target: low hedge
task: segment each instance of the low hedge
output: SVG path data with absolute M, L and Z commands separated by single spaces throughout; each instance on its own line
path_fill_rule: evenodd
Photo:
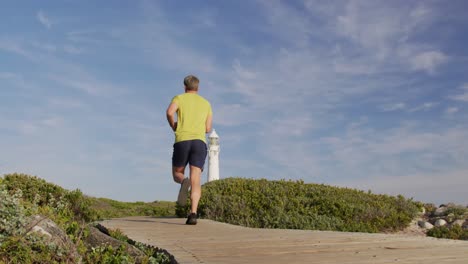
M 401 230 L 407 226 L 420 210 L 422 204 L 415 202 L 400 195 L 396 196 L 380 195 L 353 189 L 336 187 L 319 184 L 307 184 L 302 181 L 269 181 L 265 179 L 228 178 L 221 180 L 209 182 L 202 187 L 202 196 L 199 206 L 199 213 L 201 217 L 223 222 L 249 227 L 268 228 L 301 229 L 348 231 L 357 232 L 384 232 Z M 184 210 L 178 210 L 179 214 Z
M 427 235 L 432 237 L 449 239 L 464 240 L 468 240 L 468 231 L 467 229 L 463 229 L 460 225 L 455 225 L 451 227 L 442 226 L 438 227 L 435 227 L 427 231 Z
M 108 199 L 99 199 L 86 196 L 79 190 L 69 191 L 59 186 L 34 176 L 14 173 L 0 178 L 0 263 L 119 263 L 136 263 L 134 259 L 120 248 L 115 248 L 105 245 L 90 249 L 85 243 L 84 239 L 89 233 L 88 223 L 101 218 L 103 215 L 114 214 L 125 216 L 129 212 L 142 212 L 152 215 L 156 213 L 169 213 L 174 203 L 166 202 L 145 204 L 141 202 L 133 203 L 118 202 Z M 33 215 L 40 215 L 49 218 L 64 230 L 76 247 L 78 254 L 72 254 L 72 250 L 46 241 L 44 237 L 34 232 L 29 232 L 28 225 L 28 219 Z M 134 245 L 143 250 L 146 255 L 139 263 L 170 263 L 170 259 L 163 254 L 141 244 Z M 101 205 L 107 209 L 101 212 L 99 207 L 94 203 L 101 200 Z M 119 206 L 124 208 L 123 212 L 118 211 Z

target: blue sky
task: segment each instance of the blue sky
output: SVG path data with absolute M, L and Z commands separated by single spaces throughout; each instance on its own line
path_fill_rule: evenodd
M 211 101 L 214 113 L 214 127 L 221 137 L 220 175 L 253 178 L 290 179 L 370 190 L 377 193 L 400 194 L 426 202 L 442 203 L 451 201 L 468 205 L 468 22 L 466 1 L 117 1 L 4 1 L 0 10 L 0 132 L 0 173 L 20 172 L 36 175 L 70 189 L 78 188 L 90 195 L 128 201 L 175 200 L 178 189 L 170 174 L 173 136 L 166 120 L 165 110 L 173 96 L 183 92 L 183 78 L 190 73 L 200 77 L 200 94 Z

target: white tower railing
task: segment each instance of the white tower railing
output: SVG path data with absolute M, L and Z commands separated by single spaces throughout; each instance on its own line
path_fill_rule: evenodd
M 214 129 L 213 129 L 212 133 L 208 136 L 209 146 L 209 161 L 208 174 L 207 181 L 209 182 L 215 180 L 219 180 L 219 153 L 220 149 L 219 142 L 219 137 Z

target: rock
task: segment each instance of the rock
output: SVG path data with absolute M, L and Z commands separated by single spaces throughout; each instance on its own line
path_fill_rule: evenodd
M 443 219 L 438 219 L 437 221 L 436 219 L 435 226 L 439 227 L 447 225 L 447 221 L 446 221 Z
M 46 217 L 38 215 L 34 215 L 36 216 L 31 216 L 28 220 L 28 229 L 30 230 L 28 234 L 36 234 L 40 236 L 44 239 L 46 244 L 53 245 L 57 247 L 57 253 L 61 254 L 60 258 L 60 262 L 75 263 L 81 263 L 81 258 L 74 243 L 68 236 L 64 230 L 59 227 L 51 220 Z
M 434 211 L 434 215 L 437 216 L 443 216 L 447 210 L 448 208 L 444 206 L 442 206 L 438 208 Z
M 455 220 L 451 225 L 451 226 L 458 225 L 461 227 L 463 227 L 463 226 L 465 222 L 465 220 L 461 219 L 457 220 Z
M 38 226 L 34 226 L 31 231 L 34 232 L 38 233 L 45 236 L 51 237 L 53 236 L 42 228 L 43 227 Z
M 451 213 L 447 215 L 445 219 L 447 220 L 445 221 L 452 222 L 456 219 L 454 218 L 456 218 L 454 213 Z
M 105 234 L 95 227 L 93 226 L 89 226 L 90 232 L 88 236 L 83 240 L 88 248 L 102 246 L 107 245 L 111 245 L 115 249 L 123 245 L 125 248 L 125 250 L 128 254 L 136 259 L 139 264 L 139 260 L 146 256 L 142 251 L 131 245 L 111 237 Z
M 430 223 L 426 221 L 422 220 L 420 220 L 419 222 L 418 220 L 418 224 L 421 228 L 428 229 L 432 229 L 434 226 Z

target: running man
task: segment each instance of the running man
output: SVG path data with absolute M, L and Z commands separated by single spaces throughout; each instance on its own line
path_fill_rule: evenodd
M 184 206 L 187 200 L 188 189 L 191 187 L 191 211 L 187 219 L 186 224 L 193 225 L 197 224 L 197 209 L 201 194 L 201 175 L 207 154 L 207 148 L 205 136 L 212 130 L 212 111 L 210 103 L 200 95 L 198 95 L 199 79 L 192 74 L 184 78 L 185 93 L 175 96 L 172 100 L 166 112 L 168 123 L 175 133 L 175 142 L 173 147 L 172 168 L 173 180 L 181 185 L 178 197 L 178 204 Z M 184 174 L 187 164 L 189 164 L 190 174 L 190 178 L 185 178 Z M 177 123 L 174 116 L 177 112 Z

